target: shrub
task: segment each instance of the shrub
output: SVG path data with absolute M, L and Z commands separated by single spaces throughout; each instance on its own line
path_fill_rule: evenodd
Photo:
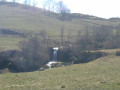
M 71 59 L 73 55 L 72 54 L 72 49 L 70 48 L 65 48 L 58 50 L 58 60 L 62 62 L 69 62 L 73 60 Z
M 120 56 L 120 51 L 117 51 L 116 54 L 116 56 Z
M 74 64 L 81 63 L 86 63 L 96 59 L 105 55 L 105 53 L 101 52 L 97 52 L 83 51 L 79 51 L 78 49 L 71 47 L 73 48 L 65 48 L 58 51 L 58 60 L 64 62 L 73 62 Z
M 15 54 L 20 52 L 17 50 L 8 50 L 6 51 L 0 52 L 0 69 L 3 69 L 9 67 L 10 63 L 11 63 L 11 59 L 14 58 Z

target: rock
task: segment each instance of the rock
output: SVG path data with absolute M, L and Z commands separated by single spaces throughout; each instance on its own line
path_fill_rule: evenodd
M 43 70 L 48 69 L 50 68 L 46 65 L 45 65 L 38 70 L 40 71 L 45 71 Z
M 58 67 L 64 66 L 63 65 L 63 63 L 59 62 L 51 64 L 51 68 Z
M 42 68 L 39 69 L 39 71 L 44 71 L 46 69 L 42 67 Z
M 64 84 L 63 86 L 62 84 L 61 88 L 65 88 Z

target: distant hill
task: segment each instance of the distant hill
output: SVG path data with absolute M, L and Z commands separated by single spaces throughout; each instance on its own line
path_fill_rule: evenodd
M 76 36 L 79 30 L 84 30 L 89 27 L 89 29 L 94 29 L 91 27 L 97 27 L 103 25 L 112 27 L 116 28 L 116 27 L 120 26 L 120 20 L 118 19 L 105 19 L 93 16 L 86 15 L 75 13 L 68 14 L 66 15 L 64 20 L 61 19 L 61 14 L 48 11 L 45 11 L 45 14 L 44 11 L 44 10 L 40 8 L 36 8 L 31 6 L 26 6 L 22 4 L 19 4 L 17 3 L 13 5 L 12 3 L 8 2 L 7 2 L 3 4 L 0 4 L 0 31 L 3 30 L 10 30 L 10 32 L 14 32 L 14 34 L 17 33 L 17 34 L 25 36 L 26 35 L 33 35 L 40 34 L 41 31 L 46 31 L 47 35 L 47 36 L 51 36 L 59 38 L 61 32 L 61 28 L 63 27 L 65 35 L 65 39 L 67 36 L 69 31 L 73 37 L 76 38 Z M 15 35 L 8 34 L 2 33 L 0 35 L 1 40 L 0 41 L 0 47 L 6 49 L 11 49 L 10 46 L 14 48 L 17 48 L 16 45 L 20 41 L 24 39 L 26 37 L 22 37 L 18 36 L 15 38 L 14 39 Z M 9 42 L 11 43 L 8 43 Z

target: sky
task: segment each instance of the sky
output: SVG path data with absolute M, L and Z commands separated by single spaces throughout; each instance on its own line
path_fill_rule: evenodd
M 119 17 L 120 17 L 120 0 L 64 0 L 64 1 L 69 8 L 70 8 L 73 13 L 80 13 L 85 14 L 92 15 L 104 18 Z
M 68 6 L 66 7 L 70 8 L 71 12 L 74 13 L 78 13 L 91 15 L 104 18 L 119 17 L 120 17 L 120 0 L 63 0 L 63 2 Z M 40 7 L 42 6 L 41 4 L 42 0 L 35 0 L 39 2 L 37 5 Z M 21 2 L 23 2 L 23 0 L 18 1 Z

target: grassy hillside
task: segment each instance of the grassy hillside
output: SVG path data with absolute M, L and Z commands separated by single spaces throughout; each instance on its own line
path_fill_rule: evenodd
M 12 7 L 7 4 L 8 5 L 4 4 L 6 5 L 1 5 L 0 12 L 1 10 L 0 18 L 1 20 L 0 24 L 0 28 L 5 28 L 13 30 L 17 30 L 21 32 L 26 32 L 37 33 L 44 29 L 45 30 L 48 32 L 50 33 L 48 34 L 53 34 L 53 35 L 57 33 L 58 34 L 63 24 L 64 26 L 65 24 L 65 31 L 69 30 L 71 30 L 69 29 L 74 30 L 74 27 L 76 27 L 76 29 L 81 28 L 82 25 L 77 24 L 72 21 L 68 22 L 70 21 L 63 22 L 56 18 L 59 18 L 59 15 L 57 14 L 51 13 L 51 14 L 47 12 L 45 16 L 43 10 L 39 9 L 37 9 L 30 7 L 25 8 L 25 6 L 23 5 L 18 5 L 20 4 L 16 5 L 18 6 Z
M 43 10 L 39 8 L 30 7 L 30 6 L 25 7 L 25 5 L 18 4 L 16 3 L 13 7 L 12 3 L 7 3 L 3 4 L 0 4 L 0 29 L 7 29 L 24 34 L 29 35 L 34 34 L 39 34 L 41 30 L 45 30 L 47 32 L 47 36 L 54 36 L 50 38 L 60 39 L 59 38 L 61 32 L 61 28 L 64 27 L 65 39 L 67 36 L 69 31 L 72 37 L 76 38 L 77 32 L 80 30 L 84 30 L 88 28 L 89 26 L 89 30 L 90 30 L 94 29 L 91 27 L 96 26 L 105 25 L 113 27 L 115 27 L 119 25 L 120 21 L 119 19 L 109 19 L 109 20 L 92 16 L 79 14 L 72 14 L 70 15 L 71 20 L 66 20 L 64 21 L 60 20 L 61 16 L 60 14 L 55 13 L 47 11 L 46 11 L 45 15 Z M 5 50 L 9 49 L 16 49 L 17 46 L 16 45 L 18 42 L 22 40 L 21 37 L 16 37 L 18 38 L 14 39 L 13 35 L 10 35 L 11 40 L 7 39 L 10 37 L 8 35 L 4 35 L 5 42 L 3 39 L 0 39 L 0 42 L 2 42 L 2 44 L 0 44 L 0 48 L 4 48 Z M 5 41 L 13 42 L 12 44 L 6 44 Z M 0 38 L 3 38 L 3 35 L 0 34 Z M 15 48 L 14 47 L 15 45 Z
M 17 4 L 14 7 L 9 5 L 11 3 L 7 3 L 4 5 L 0 5 L 0 12 L 1 10 L 0 19 L 0 28 L 10 29 L 13 30 L 17 30 L 21 32 L 26 32 L 37 33 L 41 31 L 43 29 L 50 33 L 48 34 L 53 34 L 53 35 L 57 33 L 58 35 L 62 26 L 63 25 L 65 29 L 66 33 L 69 30 L 75 31 L 73 32 L 76 33 L 76 31 L 84 29 L 88 24 L 91 25 L 110 25 L 115 26 L 113 25 L 118 25 L 120 21 L 119 20 L 117 21 L 111 20 L 101 19 L 97 17 L 90 16 L 78 14 L 73 14 L 72 16 L 72 20 L 68 21 L 63 21 L 59 20 L 60 16 L 60 14 L 58 14 L 50 12 L 47 11 L 45 15 L 42 9 L 41 9 L 30 7 L 25 8 L 25 6 L 23 5 Z M 84 18 L 85 17 L 87 18 Z
M 81 90 L 83 89 L 88 90 L 86 89 L 93 90 L 116 90 L 120 89 L 120 66 L 119 68 L 120 61 L 120 57 L 118 56 L 113 55 L 110 55 L 103 57 L 91 62 L 83 64 L 79 64 L 63 67 L 51 69 L 43 71 L 38 71 L 26 73 L 12 73 L 0 74 L 0 90 L 38 90 L 42 90 L 46 89 L 51 90 L 61 89 L 66 90 L 74 90 L 78 89 Z

